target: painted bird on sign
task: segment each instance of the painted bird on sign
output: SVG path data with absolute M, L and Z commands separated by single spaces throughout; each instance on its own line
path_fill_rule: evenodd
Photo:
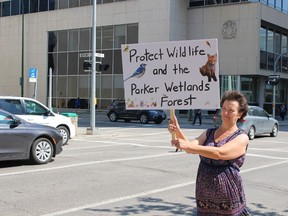
M 145 69 L 146 65 L 147 64 L 140 64 L 140 66 L 136 69 L 132 75 L 124 80 L 124 82 L 129 79 L 133 77 L 135 77 L 139 78 L 143 76 L 145 72 L 146 68 Z

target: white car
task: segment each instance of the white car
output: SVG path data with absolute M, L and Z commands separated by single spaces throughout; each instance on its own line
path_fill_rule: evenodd
M 0 96 L 0 108 L 13 114 L 31 123 L 35 123 L 54 127 L 58 129 L 63 138 L 63 145 L 67 144 L 69 139 L 75 137 L 75 127 L 70 118 L 63 115 L 57 114 L 44 105 L 38 101 L 30 98 L 21 97 L 7 96 Z

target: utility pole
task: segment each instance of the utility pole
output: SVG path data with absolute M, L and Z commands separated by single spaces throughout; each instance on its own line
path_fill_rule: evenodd
M 21 12 L 22 14 L 22 40 L 21 61 L 21 76 L 20 80 L 21 90 L 21 95 L 23 98 L 24 94 L 24 0 L 21 0 L 21 4 L 22 8 Z
M 276 91 L 276 87 L 275 87 L 277 83 L 274 83 L 273 86 L 273 100 L 272 109 L 273 113 L 272 114 L 274 119 L 275 117 L 275 96 L 276 92 L 274 91 Z M 288 52 L 283 52 L 285 53 L 281 53 L 276 59 L 274 63 L 274 75 L 276 78 L 276 72 L 277 64 L 280 58 L 281 60 L 282 56 L 288 54 Z M 280 78 L 279 76 L 278 80 Z
M 96 0 L 93 0 L 93 11 L 92 30 L 92 62 L 91 81 L 91 89 L 90 108 L 90 128 L 87 128 L 87 132 L 86 133 L 90 135 L 93 135 L 95 131 L 95 120 L 96 122 L 95 106 L 94 102 L 96 95 L 96 20 L 97 4 Z

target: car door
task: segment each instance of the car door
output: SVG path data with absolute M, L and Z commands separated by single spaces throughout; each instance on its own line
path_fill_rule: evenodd
M 127 112 L 126 110 L 125 101 L 120 101 L 115 105 L 115 109 L 119 117 L 119 118 L 123 118 L 127 117 Z
M 271 119 L 270 117 L 269 119 L 269 115 L 264 109 L 260 108 L 258 110 L 260 118 L 261 116 L 262 126 L 262 133 L 269 133 L 273 130 L 272 129 L 274 123 Z
M 27 139 L 27 132 L 26 128 L 22 125 L 14 122 L 16 121 L 11 118 L 12 117 L 0 112 L 0 160 L 5 160 L 13 158 L 16 159 L 28 158 L 29 154 L 29 145 Z
M 263 132 L 263 120 L 259 113 L 259 109 L 258 111 L 257 107 L 251 107 L 249 111 L 250 115 L 248 116 L 247 117 L 247 124 L 248 122 L 251 128 L 253 124 L 254 128 L 255 126 L 256 134 L 264 133 Z
M 49 110 L 48 110 L 40 104 L 35 101 L 25 99 L 22 101 L 23 105 L 25 114 L 20 116 L 20 117 L 29 122 L 32 123 L 42 124 L 43 125 L 54 126 L 53 123 L 55 116 L 52 114 L 50 114 Z

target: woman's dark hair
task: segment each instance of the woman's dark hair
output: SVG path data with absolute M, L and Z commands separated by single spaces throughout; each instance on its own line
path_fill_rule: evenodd
M 237 101 L 239 104 L 239 108 L 238 112 L 242 113 L 241 117 L 237 120 L 240 121 L 244 119 L 244 118 L 247 114 L 248 110 L 248 106 L 247 101 L 245 97 L 241 92 L 237 91 L 226 91 L 223 96 L 220 103 L 221 109 L 225 101 Z

